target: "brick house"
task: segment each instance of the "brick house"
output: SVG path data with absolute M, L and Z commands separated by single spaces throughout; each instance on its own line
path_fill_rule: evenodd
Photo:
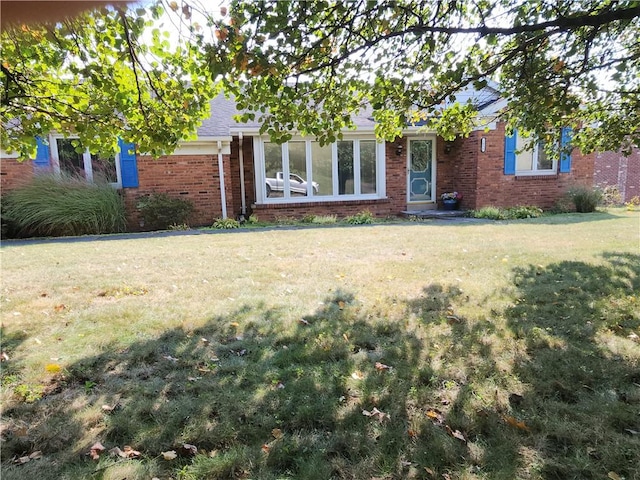
M 354 118 L 357 130 L 345 132 L 343 140 L 323 147 L 312 138 L 294 137 L 283 145 L 274 144 L 259 133 L 259 124 L 238 124 L 233 119 L 236 109 L 233 101 L 220 96 L 211 101 L 211 116 L 202 123 L 195 141 L 185 142 L 173 154 L 156 159 L 133 153 L 132 146 L 120 141 L 121 151 L 105 163 L 88 152 L 68 158 L 68 140 L 52 134 L 46 141 L 39 141 L 38 154 L 32 163 L 21 163 L 3 154 L 0 171 L 3 191 L 13 188 L 38 171 L 59 171 L 71 166 L 91 180 L 94 171 L 102 171 L 105 164 L 111 166 L 107 176 L 123 193 L 129 214 L 131 230 L 141 228 L 135 209 L 136 198 L 155 191 L 191 200 L 195 207 L 191 225 L 210 225 L 216 218 L 256 214 L 261 221 L 286 217 L 299 218 L 307 214 L 348 216 L 366 209 L 381 217 L 399 215 L 404 211 L 438 208 L 442 192 L 457 191 L 462 194 L 461 208 L 472 209 L 488 206 L 538 205 L 543 208 L 550 208 L 571 185 L 593 185 L 594 155 L 583 155 L 576 150 L 558 160 L 548 159 L 537 145 L 532 151 L 520 151 L 524 140 L 517 135 L 505 137 L 505 124 L 495 119 L 505 105 L 495 89 L 488 87 L 479 92 L 473 92 L 485 125 L 467 137 L 448 142 L 418 126 L 407 126 L 401 137 L 392 142 L 377 142 L 374 135 L 374 121 L 365 113 Z M 569 137 L 563 132 L 563 142 Z
M 597 153 L 595 156 L 594 184 L 599 187 L 613 186 L 617 187 L 623 202 L 628 202 L 633 198 L 640 195 L 640 149 L 635 148 L 630 155 L 626 156 L 619 152 L 607 152 Z

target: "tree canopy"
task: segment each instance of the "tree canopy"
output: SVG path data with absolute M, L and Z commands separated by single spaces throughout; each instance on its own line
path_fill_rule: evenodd
M 419 121 L 447 138 L 468 134 L 477 124 L 478 103 L 455 102 L 457 92 L 495 82 L 507 103 L 500 116 L 511 126 L 548 139 L 565 126 L 573 127 L 573 142 L 585 151 L 628 149 L 640 142 L 640 0 L 443 0 L 265 1 L 249 2 L 236 0 L 211 12 L 208 3 L 165 1 L 166 14 L 183 28 L 178 47 L 173 47 L 152 20 L 160 17 L 162 2 L 131 10 L 107 9 L 50 27 L 26 27 L 2 33 L 2 122 L 18 119 L 2 136 L 3 144 L 15 148 L 27 144 L 32 136 L 52 129 L 64 132 L 75 130 L 87 145 L 105 146 L 118 128 L 142 150 L 156 154 L 173 149 L 180 138 L 190 135 L 207 111 L 207 101 L 221 89 L 234 96 L 242 113 L 241 120 L 260 120 L 263 132 L 282 142 L 295 131 L 330 142 L 353 125 L 353 114 L 370 107 L 379 138 L 394 139 L 408 123 Z M 144 30 L 155 28 L 148 43 L 141 42 Z
M 53 132 L 77 136 L 83 148 L 87 147 L 94 151 L 116 151 L 118 137 L 136 144 L 139 150 L 157 155 L 174 150 L 180 140 L 193 135 L 202 118 L 209 113 L 209 101 L 218 87 L 211 81 L 207 67 L 199 58 L 195 45 L 184 35 L 176 45 L 169 42 L 170 32 L 156 27 L 163 10 L 158 3 L 145 8 L 107 7 L 60 21 L 52 25 L 25 24 L 3 29 L 1 36 L 2 48 L 1 70 L 2 146 L 5 150 L 18 152 L 22 158 L 33 157 L 36 145 L 36 136 Z

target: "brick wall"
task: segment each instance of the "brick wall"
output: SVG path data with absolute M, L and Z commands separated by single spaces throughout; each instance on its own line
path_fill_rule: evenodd
M 593 186 L 594 154 L 583 155 L 575 149 L 572 155 L 571 172 L 552 175 L 528 176 L 504 175 L 504 123 L 500 122 L 495 130 L 487 132 L 474 132 L 469 138 L 461 140 L 462 144 L 457 155 L 461 174 L 472 176 L 468 171 L 475 168 L 476 174 L 475 198 L 465 203 L 464 208 L 480 208 L 484 206 L 492 206 L 505 207 L 519 205 L 536 205 L 542 208 L 551 208 L 570 186 L 579 185 Z M 480 152 L 479 146 L 481 137 L 486 137 L 486 152 Z M 477 151 L 477 167 L 473 166 L 473 157 L 470 153 Z M 469 143 L 476 146 L 467 148 Z
M 476 201 L 477 168 L 479 149 L 479 132 L 473 132 L 467 139 L 459 138 L 452 142 L 446 142 L 441 137 L 437 137 L 436 148 L 436 198 L 440 207 L 440 195 L 445 192 L 452 192 L 457 191 L 463 195 L 460 205 L 461 208 L 474 208 Z
M 33 176 L 34 172 L 34 167 L 32 161 L 28 160 L 20 162 L 14 158 L 2 158 L 0 161 L 0 192 L 4 193 L 19 186 L 29 182 Z
M 136 231 L 144 227 L 140 225 L 140 219 L 135 206 L 138 197 L 154 193 L 165 193 L 172 197 L 187 199 L 194 204 L 195 210 L 190 219 L 191 226 L 211 225 L 215 219 L 222 216 L 222 208 L 217 155 L 177 155 L 175 156 L 166 156 L 155 159 L 149 156 L 139 156 L 137 160 L 139 184 L 138 188 L 127 188 L 123 190 L 129 219 L 129 228 Z M 229 155 L 225 155 L 223 161 L 227 202 L 228 215 L 233 216 L 234 195 L 231 185 L 233 180 Z
M 640 149 L 636 149 L 627 157 L 618 152 L 606 152 L 595 154 L 595 161 L 594 184 L 600 187 L 611 186 L 617 186 L 623 201 L 627 202 L 636 196 L 640 196 Z

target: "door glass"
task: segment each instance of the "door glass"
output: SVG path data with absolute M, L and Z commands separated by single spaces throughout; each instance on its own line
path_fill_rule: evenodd
M 433 145 L 432 140 L 412 140 L 410 143 L 410 157 L 409 180 L 409 201 L 417 202 L 418 201 L 432 201 L 432 181 Z

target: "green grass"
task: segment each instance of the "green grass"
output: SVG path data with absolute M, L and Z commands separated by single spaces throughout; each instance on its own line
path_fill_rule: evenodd
M 10 359 L 2 363 L 2 479 L 73 479 L 77 478 L 180 479 L 237 478 L 275 479 L 300 478 L 602 479 L 612 472 L 625 479 L 640 478 L 640 267 L 638 214 L 619 210 L 606 213 L 562 215 L 501 223 L 411 223 L 352 228 L 251 231 L 87 242 L 6 244 L 2 249 L 3 349 Z M 142 453 L 138 460 L 110 456 L 106 451 L 127 445 Z M 97 440 L 107 449 L 96 462 L 85 455 Z M 18 465 L 14 460 L 40 450 L 43 457 Z M 178 458 L 166 461 L 161 453 L 174 450 Z M 184 443 L 198 447 L 196 456 Z

